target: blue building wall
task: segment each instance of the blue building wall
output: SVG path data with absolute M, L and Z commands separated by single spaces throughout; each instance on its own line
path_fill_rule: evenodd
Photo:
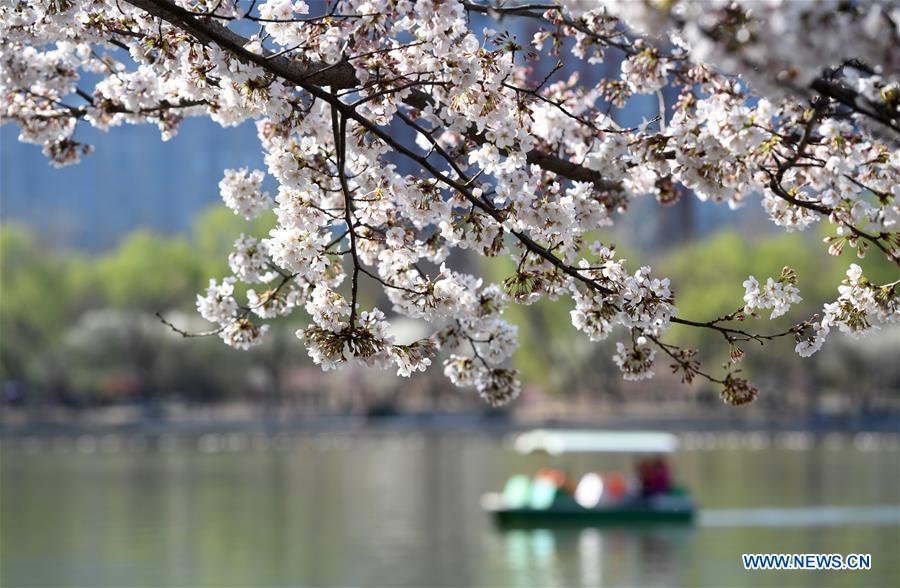
M 236 128 L 224 129 L 206 119 L 186 120 L 176 137 L 164 144 L 156 127 L 127 125 L 102 133 L 85 125 L 76 132 L 79 140 L 93 144 L 96 149 L 79 164 L 59 169 L 51 167 L 38 146 L 18 143 L 18 126 L 6 123 L 0 130 L 0 219 L 24 221 L 46 235 L 49 244 L 99 249 L 112 245 L 123 234 L 137 227 L 150 227 L 167 233 L 186 230 L 196 213 L 219 200 L 217 184 L 224 168 L 245 166 L 263 167 L 262 153 L 252 122 Z

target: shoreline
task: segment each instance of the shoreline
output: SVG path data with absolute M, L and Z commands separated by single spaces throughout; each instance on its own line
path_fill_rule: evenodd
M 426 432 L 445 433 L 457 432 L 502 434 L 539 428 L 610 430 L 615 431 L 638 430 L 656 430 L 682 434 L 727 433 L 806 433 L 814 435 L 871 433 L 900 435 L 900 416 L 812 418 L 743 418 L 739 419 L 677 416 L 655 417 L 615 415 L 585 419 L 567 418 L 522 418 L 504 413 L 420 413 L 390 416 L 321 416 L 282 419 L 270 418 L 229 419 L 217 418 L 163 419 L 143 418 L 124 422 L 70 421 L 38 421 L 14 423 L 0 422 L 0 439 L 71 437 L 90 435 L 137 435 L 144 436 L 224 434 L 235 433 L 273 435 L 281 434 Z

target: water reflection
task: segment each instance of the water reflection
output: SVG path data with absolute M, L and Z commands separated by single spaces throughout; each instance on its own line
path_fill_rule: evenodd
M 623 585 L 670 585 L 684 555 L 690 550 L 693 528 L 689 526 L 600 528 L 588 527 L 517 529 L 498 529 L 504 545 L 504 566 L 514 586 L 544 586 L 567 585 L 596 586 Z
M 796 586 L 797 573 L 746 574 L 739 566 L 741 552 L 873 553 L 873 569 L 865 575 L 804 573 L 806 586 L 888 586 L 900 579 L 900 517 L 900 474 L 897 443 L 873 445 L 869 438 L 836 438 L 821 446 L 766 444 L 744 445 L 742 436 L 723 441 L 702 435 L 696 444 L 709 447 L 676 455 L 676 476 L 687 483 L 703 509 L 696 527 L 565 528 L 503 531 L 478 507 L 482 493 L 499 490 L 510 475 L 533 472 L 547 465 L 546 457 L 510 453 L 498 437 L 480 433 L 359 433 L 295 434 L 280 433 L 146 438 L 48 438 L 3 446 L 0 503 L 0 586 L 488 586 Z M 554 463 L 573 472 L 629 470 L 632 461 L 616 456 L 577 456 Z

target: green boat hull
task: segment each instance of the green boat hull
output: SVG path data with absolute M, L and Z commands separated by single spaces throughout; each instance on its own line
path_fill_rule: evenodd
M 583 526 L 646 525 L 690 524 L 694 520 L 696 509 L 695 503 L 687 493 L 680 491 L 675 493 L 648 498 L 632 498 L 591 508 L 584 508 L 568 495 L 557 493 L 547 505 L 535 506 L 531 504 L 512 504 L 499 494 L 486 495 L 482 503 L 484 508 L 491 513 L 498 524 L 508 527 L 523 527 L 577 525 Z
M 513 509 L 498 508 L 492 511 L 495 521 L 500 525 L 506 527 L 574 526 L 586 526 L 601 525 L 605 526 L 636 525 L 689 524 L 693 522 L 695 514 L 694 509 L 678 510 L 663 510 L 651 508 L 619 508 L 595 509 L 550 507 L 552 508 L 539 510 L 527 508 Z

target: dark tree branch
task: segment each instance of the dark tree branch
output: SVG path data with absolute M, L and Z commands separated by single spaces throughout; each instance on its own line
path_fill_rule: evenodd
M 176 5 L 169 0 L 125 0 L 130 4 L 147 12 L 191 34 L 204 44 L 215 44 L 229 51 L 244 61 L 253 63 L 285 80 L 309 90 L 309 86 L 330 86 L 332 90 L 356 88 L 359 84 L 353 66 L 346 60 L 327 66 L 316 64 L 305 65 L 294 59 L 265 52 L 257 54 L 244 48 L 250 40 L 235 33 L 220 23 L 207 19 L 200 20 L 192 13 Z M 621 190 L 620 184 L 605 180 L 599 173 L 546 152 L 534 150 L 526 155 L 528 163 L 538 165 L 546 170 L 572 180 L 593 182 L 601 190 Z M 414 89 L 404 101 L 408 106 L 421 110 L 433 104 L 431 97 Z M 484 142 L 480 136 L 477 141 Z

